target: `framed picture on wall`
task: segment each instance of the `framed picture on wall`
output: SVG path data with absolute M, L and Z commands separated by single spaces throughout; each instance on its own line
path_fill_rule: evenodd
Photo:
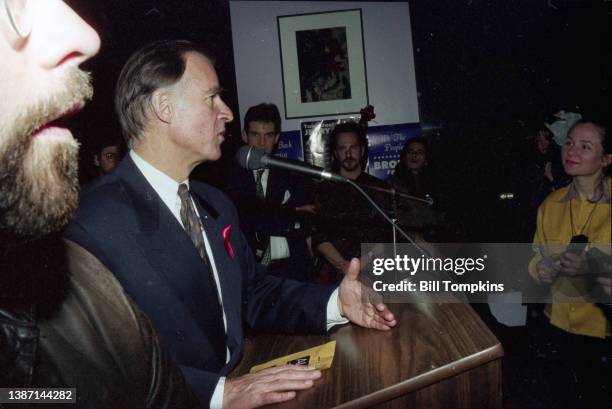
M 287 119 L 356 113 L 368 104 L 365 57 L 363 41 L 361 9 L 352 9 L 309 14 L 278 16 L 278 26 L 284 91 L 285 115 Z

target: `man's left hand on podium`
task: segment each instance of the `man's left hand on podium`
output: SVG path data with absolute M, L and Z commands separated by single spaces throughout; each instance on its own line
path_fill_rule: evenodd
M 397 324 L 394 315 L 380 299 L 380 296 L 370 288 L 364 285 L 359 281 L 360 263 L 358 259 L 352 259 L 348 268 L 348 270 L 340 284 L 338 301 L 341 314 L 352 322 L 363 327 L 381 330 L 389 330 Z

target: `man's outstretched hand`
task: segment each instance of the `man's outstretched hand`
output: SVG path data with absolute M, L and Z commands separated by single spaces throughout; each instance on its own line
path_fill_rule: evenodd
M 384 303 L 380 302 L 380 296 L 371 289 L 361 283 L 358 279 L 360 271 L 360 264 L 359 260 L 354 258 L 351 261 L 347 271 L 339 287 L 339 305 L 341 314 L 347 318 L 352 322 L 363 327 L 381 330 L 388 330 L 395 326 L 397 322 L 393 314 Z
M 315 380 L 321 377 L 321 372 L 310 367 L 295 365 L 286 365 L 265 369 L 255 374 L 249 374 L 234 378 L 227 378 L 224 385 L 223 409 L 251 409 L 270 404 L 283 402 L 295 398 L 297 391 L 311 388 Z
M 311 388 L 315 380 L 321 377 L 321 372 L 308 367 L 287 365 L 265 369 L 255 374 L 250 374 L 235 378 L 227 378 L 225 382 L 223 402 L 223 409 L 250 409 L 270 404 L 284 402 L 295 398 L 297 391 Z M 378 294 L 359 281 L 360 264 L 358 259 L 352 259 L 339 288 L 339 301 L 340 313 L 354 323 L 364 327 L 382 330 L 389 330 L 397 324 L 395 317 L 382 302 L 376 302 L 381 298 Z

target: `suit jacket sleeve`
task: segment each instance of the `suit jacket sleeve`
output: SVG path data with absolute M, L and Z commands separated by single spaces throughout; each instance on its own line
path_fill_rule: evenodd
M 154 409 L 160 408 L 195 408 L 200 406 L 190 388 L 162 342 L 152 323 L 125 292 L 118 282 L 112 275 L 93 255 L 74 243 L 67 241 L 66 252 L 76 291 L 82 300 L 91 301 L 83 289 L 89 286 L 100 289 L 95 296 L 102 297 L 110 297 L 106 301 L 97 299 L 89 305 L 85 303 L 83 316 L 94 316 L 100 324 L 112 321 L 123 328 L 121 334 L 113 333 L 114 337 L 107 337 L 108 327 L 98 324 L 98 342 L 106 342 L 112 345 L 106 350 L 114 352 L 114 362 L 122 365 L 121 376 L 137 374 L 132 383 L 125 379 L 124 383 L 132 386 L 134 395 L 141 389 L 132 385 L 142 385 L 142 389 L 148 393 L 142 407 Z M 113 318 L 105 319 L 96 315 L 110 312 L 118 313 Z
M 214 252 L 223 252 L 217 267 L 221 280 L 228 321 L 227 336 L 231 354 L 230 364 L 218 371 L 204 367 L 219 357 L 206 346 L 191 344 L 197 339 L 208 340 L 187 308 L 172 291 L 181 291 L 169 285 L 165 276 L 165 268 L 174 276 L 185 270 L 176 265 L 175 254 L 156 250 L 172 246 L 173 251 L 181 251 L 176 247 L 185 234 L 164 206 L 133 168 L 123 162 L 117 170 L 107 178 L 107 182 L 83 197 L 78 214 L 64 234 L 91 252 L 123 282 L 123 286 L 131 292 L 143 311 L 147 312 L 170 347 L 171 352 L 186 377 L 204 404 L 208 404 L 221 374 L 229 372 L 241 355 L 243 340 L 242 331 L 243 323 L 261 330 L 290 333 L 324 333 L 326 329 L 326 305 L 334 288 L 300 283 L 269 276 L 256 262 L 240 229 L 236 209 L 226 195 L 210 186 L 194 181 L 189 185 L 199 199 L 205 202 L 198 211 L 208 213 L 208 219 L 214 227 L 232 226 L 231 246 L 235 255 L 230 258 L 220 230 L 208 237 Z M 144 291 L 150 277 L 160 298 L 150 297 L 151 290 Z M 176 328 L 170 312 L 183 320 L 181 326 Z M 182 234 L 175 240 L 161 234 L 162 230 L 166 234 Z M 180 339 L 176 329 L 185 329 L 186 338 Z M 202 363 L 190 360 L 192 356 L 201 357 Z M 159 302 L 170 303 L 176 301 L 174 305 L 160 305 Z
M 266 269 L 256 262 L 241 232 L 238 241 L 241 258 L 241 268 L 244 278 L 242 291 L 243 307 L 243 319 L 249 327 L 262 331 L 290 334 L 323 334 L 327 331 L 326 326 L 327 321 L 326 312 L 327 303 L 335 287 L 304 283 L 267 274 Z
M 219 374 L 202 370 L 197 368 L 179 365 L 179 368 L 188 384 L 192 387 L 195 394 L 204 407 L 208 407 L 215 388 L 220 378 Z M 77 221 L 73 221 L 66 230 L 64 235 L 68 239 L 77 243 L 85 249 L 98 249 L 97 253 L 97 257 L 103 264 L 108 265 L 108 256 L 101 251 L 101 247 L 97 242 L 97 236 L 93 234 L 88 233 L 87 229 Z M 158 401 L 165 402 L 160 397 L 166 396 L 165 400 L 171 400 L 172 396 L 169 393 L 180 389 L 180 385 L 177 386 L 176 375 L 171 372 L 167 381 L 164 381 L 164 373 L 158 372 L 156 378 L 156 384 L 151 386 L 152 393 Z M 157 339 L 153 346 L 157 348 L 152 353 L 153 357 L 160 362 L 159 368 L 175 368 L 176 366 L 166 348 L 161 346 L 160 341 Z M 155 332 L 151 322 L 145 317 L 146 326 L 144 328 L 147 336 Z M 166 407 L 166 406 L 155 404 L 150 407 Z M 144 314 L 136 307 L 138 313 L 144 317 Z

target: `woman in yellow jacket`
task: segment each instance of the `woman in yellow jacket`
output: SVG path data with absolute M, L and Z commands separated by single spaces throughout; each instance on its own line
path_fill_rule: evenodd
M 559 349 L 559 356 L 566 370 L 567 385 L 556 385 L 555 389 L 569 396 L 564 401 L 567 407 L 604 408 L 612 407 L 612 401 L 610 365 L 610 323 L 601 307 L 593 303 L 593 294 L 599 294 L 600 298 L 610 297 L 612 278 L 591 269 L 585 251 L 573 249 L 568 243 L 588 243 L 586 250 L 594 247 L 608 255 L 612 254 L 611 239 L 611 201 L 612 179 L 604 175 L 612 160 L 611 138 L 604 127 L 593 122 L 581 121 L 569 129 L 567 141 L 562 149 L 562 159 L 565 172 L 573 178 L 571 184 L 550 194 L 538 209 L 536 234 L 534 240 L 535 255 L 529 266 L 530 275 L 539 283 L 550 286 L 552 302 L 545 310 L 550 322 L 553 341 Z

